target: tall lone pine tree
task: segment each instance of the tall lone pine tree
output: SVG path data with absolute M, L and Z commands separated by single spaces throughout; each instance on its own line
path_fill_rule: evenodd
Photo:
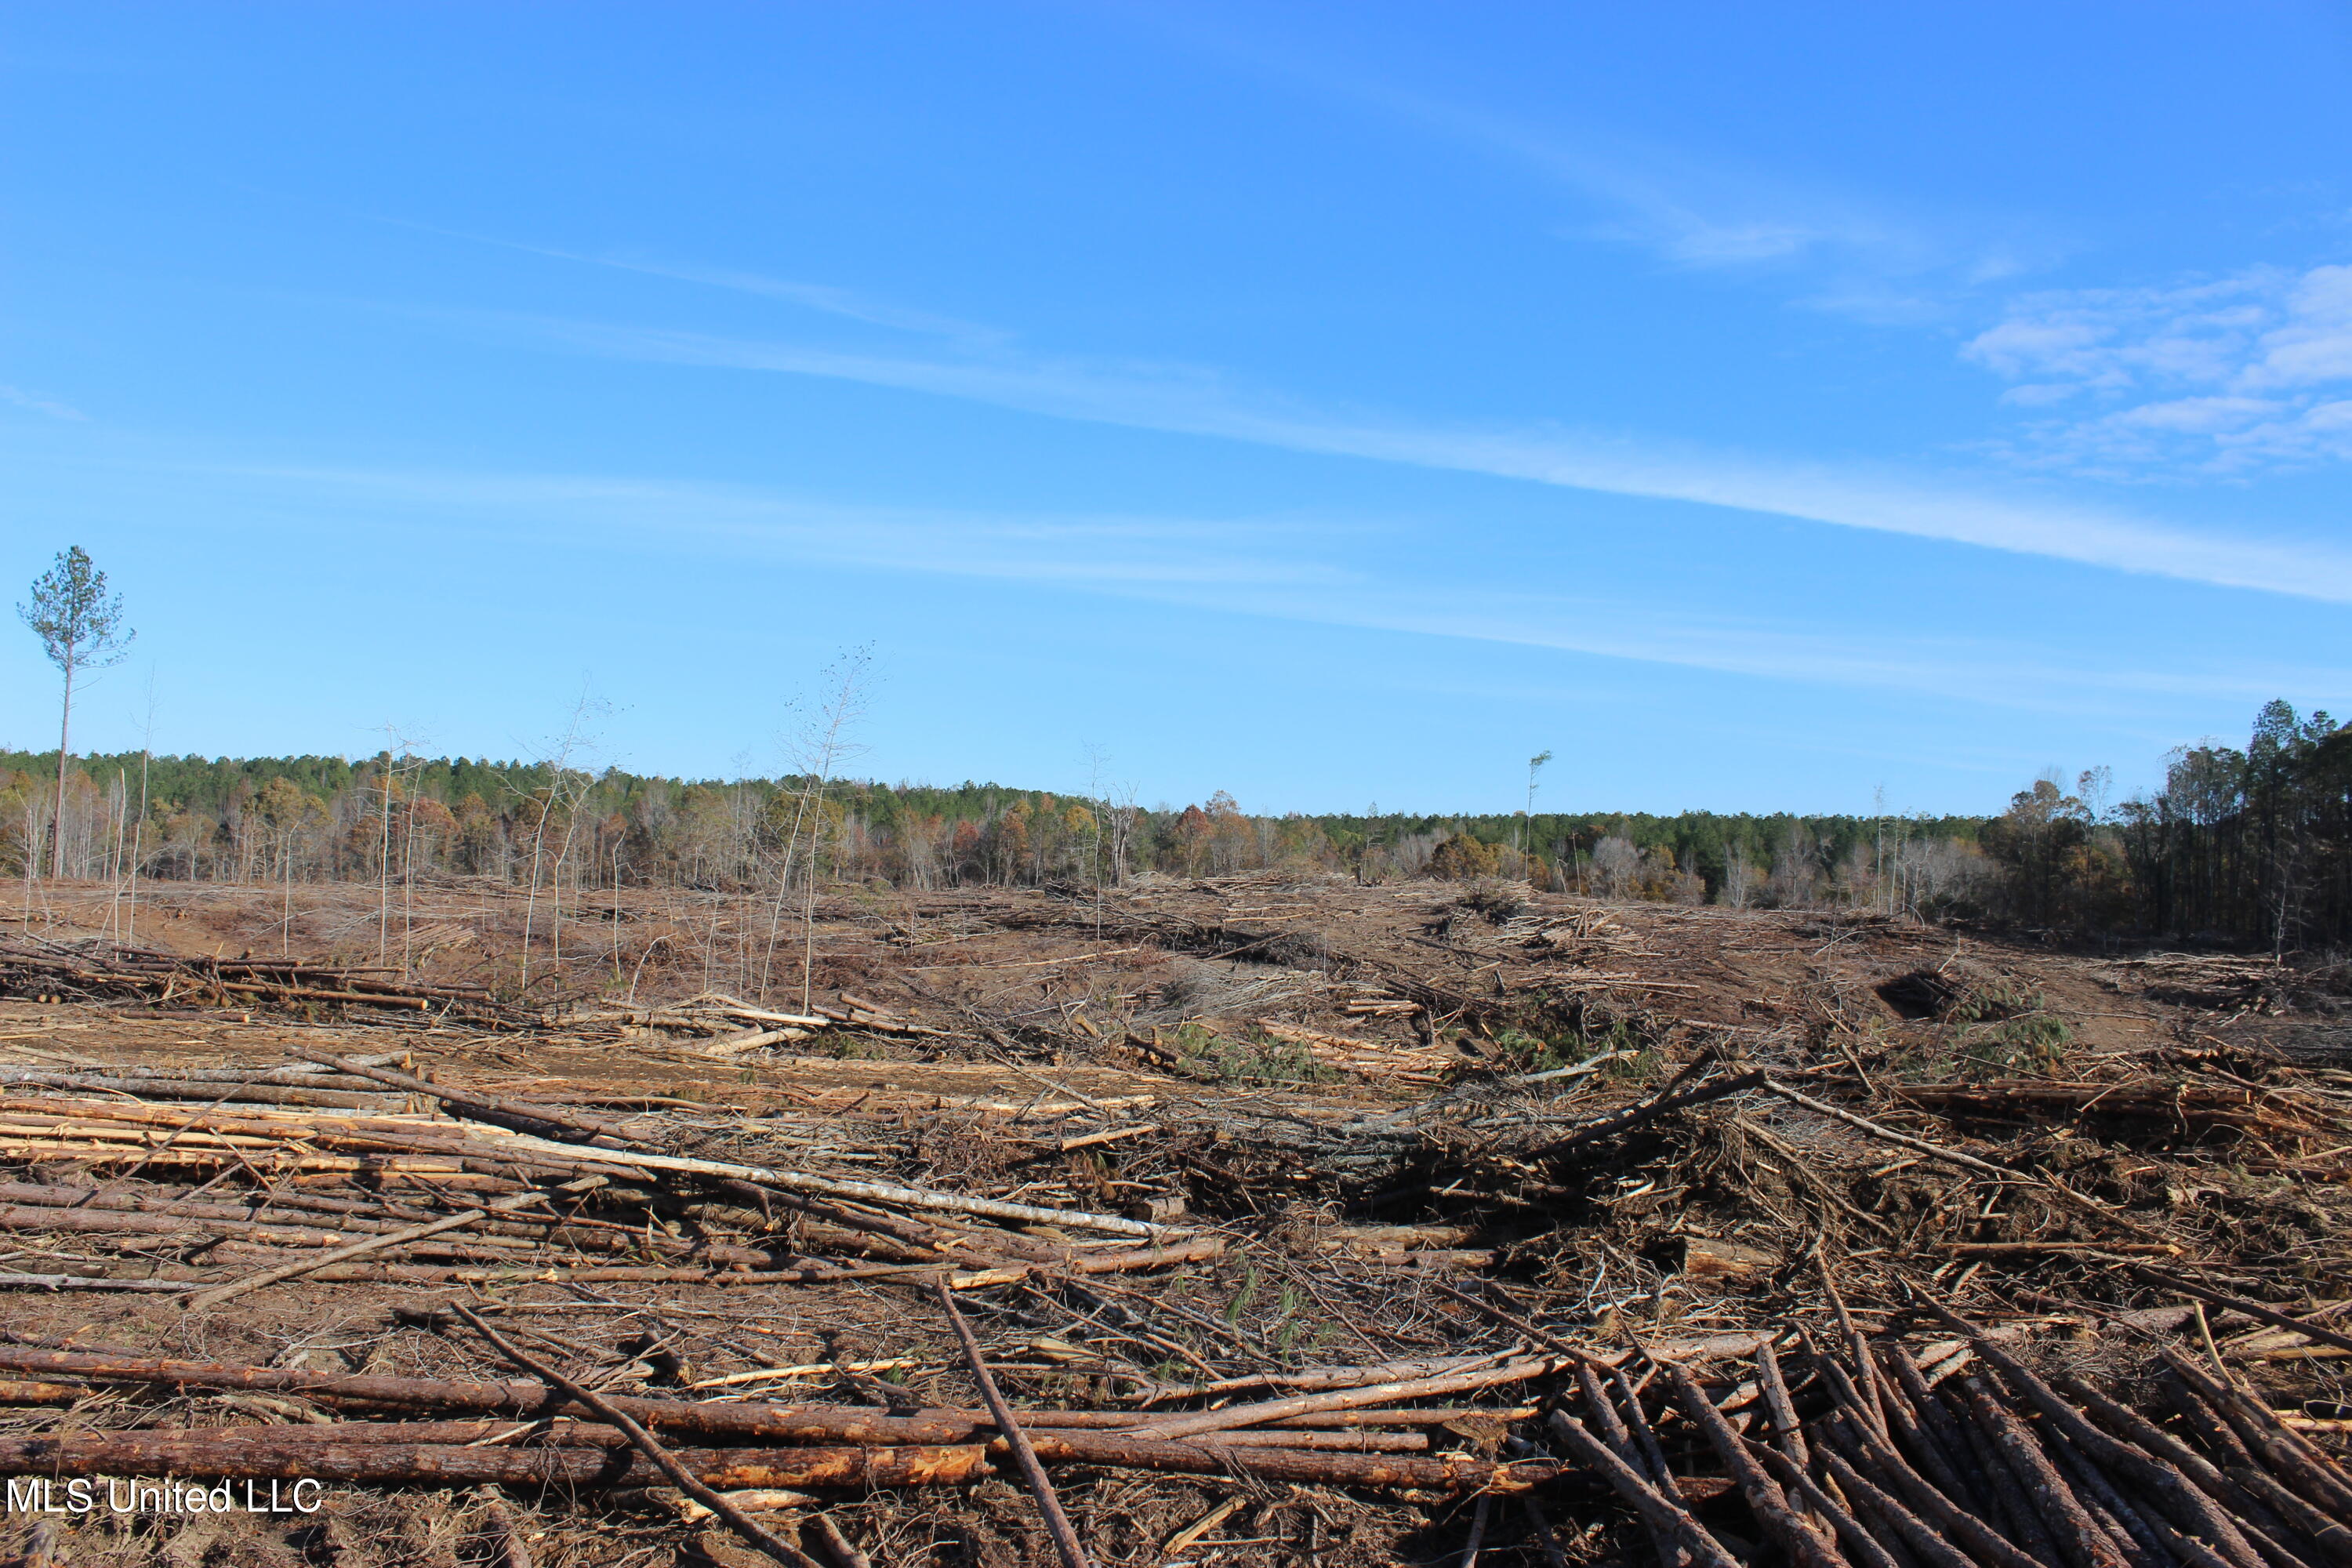
M 58 554 L 52 568 L 31 584 L 31 603 L 16 605 L 20 619 L 42 639 L 46 654 L 63 674 L 60 740 L 52 836 L 51 876 L 63 879 L 65 858 L 64 806 L 74 684 L 77 670 L 110 665 L 121 659 L 136 632 L 121 627 L 122 605 L 120 595 L 108 598 L 106 576 L 78 544 Z

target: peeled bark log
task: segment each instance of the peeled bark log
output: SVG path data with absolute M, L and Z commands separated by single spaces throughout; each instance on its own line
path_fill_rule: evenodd
M 216 1480 L 314 1479 L 345 1483 L 608 1487 L 662 1485 L 664 1473 L 625 1446 L 607 1449 L 582 1447 L 528 1448 L 365 1442 L 223 1440 L 195 1434 L 82 1434 L 0 1440 L 0 1474 L 66 1477 L 172 1476 Z M 958 1485 L 988 1473 L 987 1449 L 981 1445 L 905 1447 L 817 1447 L 778 1449 L 681 1450 L 677 1458 L 712 1489 Z
M 541 1417 L 587 1413 L 535 1381 L 448 1380 L 331 1373 L 0 1345 L 0 1369 L 74 1376 L 100 1382 L 273 1392 L 360 1403 Z M 609 1401 L 651 1428 L 722 1440 L 784 1442 L 933 1443 L 967 1441 L 988 1427 L 984 1415 L 941 1412 L 906 1416 L 834 1406 L 798 1406 L 749 1402 L 708 1404 L 612 1395 Z
M 73 1375 L 99 1383 L 129 1383 L 288 1393 L 327 1402 L 400 1406 L 543 1419 L 554 1416 L 587 1417 L 591 1414 L 537 1382 L 463 1381 L 329 1373 L 120 1356 L 0 1345 L 0 1368 Z M 648 1428 L 718 1441 L 828 1444 L 920 1445 L 965 1443 L 992 1437 L 996 1428 L 985 1412 L 936 1409 L 898 1415 L 871 1408 L 742 1402 L 699 1403 L 610 1394 L 605 1399 Z M 1082 1444 L 1093 1432 L 1131 1442 L 1118 1427 L 1143 1421 L 1142 1413 L 1037 1411 L 1024 1417 L 1037 1440 L 1062 1431 Z M 1293 1428 L 1234 1436 L 1234 1447 L 1320 1447 L 1326 1437 Z M 1428 1425 L 1459 1412 L 1389 1410 L 1365 1413 L 1398 1425 Z M 470 1431 L 465 1442 L 515 1425 L 509 1422 L 435 1424 Z M 1295 1421 L 1325 1426 L 1345 1425 L 1345 1415 L 1308 1413 Z M 1063 1428 L 1060 1421 L 1085 1423 Z
M 249 1235 L 284 1245 L 337 1245 L 366 1234 L 387 1234 L 442 1217 L 436 1212 L 408 1207 L 284 1194 L 257 1195 L 247 1203 L 192 1200 L 166 1194 L 86 1186 L 46 1186 L 33 1183 L 0 1182 L 0 1201 L 15 1206 L 0 1210 L 0 1227 L 41 1229 L 38 1220 L 16 1215 L 17 1208 L 66 1210 L 83 1215 L 152 1215 L 261 1227 Z M 790 1261 L 788 1255 L 753 1247 L 646 1234 L 611 1222 L 583 1222 L 576 1218 L 541 1223 L 509 1216 L 481 1221 L 472 1246 L 527 1248 L 542 1245 L 607 1253 L 643 1253 L 772 1268 Z M 305 1209 L 339 1216 L 330 1229 L 300 1224 Z M 104 1226 L 67 1220 L 51 1228 L 98 1230 Z M 201 1230 L 222 1227 L 191 1224 L 180 1229 Z M 117 1228 L 138 1231 L 148 1227 L 127 1224 Z M 304 1241 L 306 1232 L 320 1239 Z
M 453 1087 L 436 1085 L 390 1068 L 364 1065 L 323 1052 L 313 1054 L 310 1059 L 337 1071 L 371 1079 L 410 1094 L 435 1098 L 455 1115 L 520 1133 L 609 1150 L 625 1150 L 641 1144 L 616 1125 L 568 1115 L 553 1108 L 513 1103 Z
M 327 1426 L 245 1426 L 202 1429 L 205 1436 L 261 1444 L 330 1441 L 337 1443 L 407 1443 L 416 1445 L 467 1445 L 528 1433 L 527 1446 L 611 1447 L 624 1440 L 617 1429 L 602 1422 L 565 1418 L 543 1426 L 534 1420 L 496 1419 L 435 1421 L 339 1422 Z M 1424 1453 L 1431 1440 L 1421 1432 L 1285 1430 L 1220 1435 L 1216 1446 L 1348 1453 Z M 971 1441 L 992 1438 L 993 1423 L 979 1413 L 940 1413 L 944 1417 L 929 1429 L 941 1434 L 961 1431 Z M 1028 1425 L 1032 1433 L 1098 1431 L 1102 1428 L 1059 1427 L 1051 1419 L 1055 1412 L 1039 1411 Z M 78 1397 L 89 1390 L 46 1384 L 24 1386 L 60 1390 Z M 860 1422 L 844 1421 L 842 1436 L 856 1437 Z M 5 1402 L 7 1384 L 0 1383 L 0 1402 Z
M 0 1379 L 0 1405 L 70 1405 L 91 1392 L 84 1385 L 41 1381 Z
M 216 1102 L 270 1104 L 329 1109 L 396 1111 L 412 1106 L 413 1102 L 401 1095 L 296 1085 L 212 1080 L 162 1080 L 43 1069 L 0 1068 L 0 1083 L 95 1093 L 126 1093 L 151 1100 L 175 1100 Z
M 1556 1369 L 1550 1359 L 1515 1362 L 1486 1371 L 1466 1372 L 1407 1382 L 1381 1384 L 1332 1393 L 1285 1398 L 1209 1412 L 1160 1417 L 1138 1429 L 1138 1435 L 1155 1439 L 1171 1439 L 1262 1424 L 1272 1419 L 1393 1399 L 1451 1394 L 1532 1379 Z
M 191 1235 L 233 1235 L 289 1247 L 335 1247 L 358 1239 L 359 1232 L 339 1232 L 305 1226 L 278 1226 L 241 1219 L 183 1217 L 106 1210 L 37 1207 L 14 1205 L 0 1207 L 0 1230 L 170 1236 Z
M 526 1447 L 333 1440 L 314 1427 L 288 1426 L 266 1440 L 194 1433 L 97 1433 L 0 1440 L 0 1474 L 69 1477 L 169 1475 L 214 1480 L 311 1479 L 364 1484 L 501 1485 L 600 1488 L 664 1485 L 664 1473 L 625 1445 Z M 1040 1431 L 1033 1438 L 1041 1459 L 1169 1473 L 1225 1475 L 1236 1472 L 1287 1483 L 1424 1490 L 1520 1489 L 1560 1478 L 1565 1467 L 1546 1459 L 1504 1465 L 1464 1457 L 1386 1456 L 1140 1441 L 1114 1435 Z M 1003 1441 L 985 1443 L 675 1451 L 677 1457 L 704 1485 L 714 1489 L 889 1487 L 961 1484 L 993 1473 L 991 1460 L 1006 1455 Z

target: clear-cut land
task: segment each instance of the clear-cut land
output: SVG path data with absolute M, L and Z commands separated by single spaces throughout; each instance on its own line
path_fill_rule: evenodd
M 1060 1562 L 1041 1489 L 1096 1563 L 1783 1563 L 1856 1568 L 2339 1568 L 2352 1516 L 2341 1368 L 2352 1355 L 2352 1071 L 2343 965 L 2223 952 L 2087 949 L 1881 917 L 1601 902 L 1499 882 L 1381 884 L 1254 877 L 1056 889 L 830 890 L 762 963 L 772 910 L 729 894 L 625 890 L 567 908 L 560 963 L 524 894 L 494 886 L 145 886 L 133 924 L 110 887 L 47 882 L 0 933 L 0 1468 L 18 1480 L 163 1474 L 233 1481 L 235 1514 L 7 1516 L 1 1548 L 66 1563 L 967 1563 Z M 317 1517 L 243 1512 L 243 1489 L 310 1476 L 329 1483 Z

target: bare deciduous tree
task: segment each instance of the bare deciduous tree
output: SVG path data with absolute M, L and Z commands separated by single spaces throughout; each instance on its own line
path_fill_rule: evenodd
M 763 1000 L 768 994 L 775 946 L 793 878 L 797 868 L 804 881 L 802 1008 L 808 1008 L 813 992 L 814 914 L 819 868 L 819 849 L 825 826 L 824 797 L 840 763 L 861 749 L 850 743 L 848 734 L 863 717 L 872 657 L 870 644 L 846 650 L 821 677 L 825 695 L 815 709 L 805 711 L 800 731 L 791 743 L 802 778 L 778 875 L 759 988 Z
M 519 982 L 526 992 L 530 984 L 530 952 L 535 924 L 541 879 L 549 860 L 547 840 L 551 817 L 562 809 L 563 836 L 553 860 L 554 874 L 551 880 L 554 960 L 561 963 L 561 874 L 572 847 L 577 805 L 591 780 L 575 766 L 575 759 L 593 743 L 585 728 L 591 719 L 605 713 L 605 708 L 583 689 L 563 732 L 545 748 L 550 782 L 543 796 L 537 800 L 536 818 L 532 826 L 530 865 Z
M 129 867 L 125 936 L 126 942 L 135 942 L 139 875 L 143 853 L 144 831 L 149 807 L 149 783 L 152 762 L 155 706 L 152 672 L 151 668 L 145 721 L 142 731 L 142 774 L 137 812 L 134 821 Z
M 1628 897 L 1639 884 L 1642 855 L 1631 840 L 1612 834 L 1602 837 L 1596 845 L 1592 854 L 1593 871 L 1601 887 L 1601 897 L 1608 899 Z

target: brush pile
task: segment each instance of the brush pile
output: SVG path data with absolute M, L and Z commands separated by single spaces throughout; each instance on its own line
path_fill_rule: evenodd
M 532 1016 L 494 1004 L 481 987 L 421 984 L 379 978 L 388 971 L 370 971 L 321 960 L 195 957 L 87 942 L 65 944 L 28 936 L 0 939 L 0 996 L 43 1002 L 133 1000 L 157 1009 L 216 1010 L 266 1005 L 313 1010 L 323 1005 L 404 1010 L 510 1026 L 535 1020 Z
M 1891 926 L 1789 933 L 1790 982 L 1707 1016 L 1711 965 L 1772 931 L 1716 912 L 1541 908 L 1503 894 L 1447 901 L 1399 939 L 1441 953 L 1417 971 L 1371 928 L 1299 921 L 1257 887 L 1247 920 L 1191 908 L 1063 911 L 1072 960 L 993 954 L 961 989 L 940 963 L 835 964 L 835 984 L 768 1006 L 709 987 L 530 1014 L 457 1003 L 458 984 L 377 983 L 361 970 L 8 942 L 1 956 L 0 1075 L 0 1471 L 24 1484 L 175 1477 L 266 1500 L 306 1480 L 350 1489 L 341 1516 L 407 1531 L 403 1488 L 439 1496 L 437 1545 L 292 1547 L 218 1524 L 231 1561 L 508 1562 L 1030 1563 L 1621 1563 L 1672 1568 L 2352 1568 L 2345 1279 L 2352 1277 L 2352 1074 L 2194 1023 L 2041 1061 L 2050 996 L 2010 974 L 1898 950 L 1833 973 L 1822 954 L 1915 941 Z M 193 1528 L 100 1513 L 73 1528 L 77 1562 L 139 1563 L 200 1550 Z M 985 940 L 976 915 L 950 937 L 878 921 L 874 946 L 918 961 Z M 164 1001 L 282 1017 L 178 1038 Z
M 691 1280 L 748 1285 L 812 1282 L 970 1265 L 948 1277 L 1004 1282 L 1045 1263 L 1081 1273 L 1119 1272 L 1215 1255 L 1218 1238 L 1176 1237 L 1172 1227 L 1146 1221 L 663 1152 L 660 1119 L 590 1120 L 572 1108 L 504 1100 L 427 1082 L 376 1059 L 331 1057 L 263 1072 L 148 1069 L 127 1076 L 0 1068 L 0 1081 L 53 1091 L 0 1100 L 0 1152 L 32 1164 L 35 1181 L 0 1184 L 0 1227 L 146 1239 L 124 1247 L 121 1265 L 87 1263 L 45 1276 L 0 1279 L 61 1289 L 178 1292 L 203 1305 L 278 1279 L 484 1284 L 524 1279 Z M 803 1254 L 781 1241 L 779 1210 L 861 1238 L 908 1255 L 898 1266 L 852 1266 Z M 753 1129 L 785 1161 L 830 1152 L 823 1121 L 765 1121 Z M 1025 1221 L 1124 1238 L 1048 1247 L 1003 1227 Z M 238 1279 L 229 1259 L 274 1256 L 287 1249 L 317 1249 L 315 1257 Z M 158 1184 L 165 1171 L 210 1175 L 199 1188 Z M 693 1236 L 676 1235 L 671 1212 L 696 1219 Z M 58 1165 L 108 1176 L 65 1180 Z

